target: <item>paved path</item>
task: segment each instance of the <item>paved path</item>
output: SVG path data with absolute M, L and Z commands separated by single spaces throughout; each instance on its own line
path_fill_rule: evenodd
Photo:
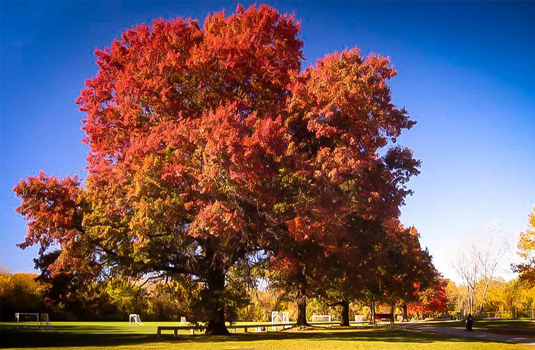
M 489 341 L 520 344 L 535 346 L 535 338 L 524 336 L 520 336 L 500 334 L 492 333 L 483 329 L 474 328 L 474 332 L 467 332 L 461 327 L 424 327 L 415 324 L 411 325 L 397 325 L 397 327 L 405 329 L 428 333 L 433 333 L 461 337 L 472 338 Z

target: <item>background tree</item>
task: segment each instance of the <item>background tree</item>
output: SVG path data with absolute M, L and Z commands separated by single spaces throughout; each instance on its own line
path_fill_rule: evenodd
M 508 291 L 509 287 L 507 282 L 503 278 L 499 277 L 492 280 L 489 285 L 485 301 L 485 310 L 484 316 L 489 317 L 502 317 L 508 313 L 509 308 L 507 305 L 507 299 Z
M 349 220 L 355 216 L 368 220 L 375 220 L 384 225 L 399 216 L 399 207 L 410 192 L 405 185 L 411 176 L 417 174 L 419 162 L 413 158 L 411 150 L 393 144 L 404 129 L 410 128 L 413 124 L 405 110 L 396 108 L 391 101 L 391 93 L 386 82 L 396 74 L 387 58 L 371 55 L 364 58 L 357 49 L 334 54 L 320 60 L 294 80 L 292 88 L 293 94 L 289 104 L 289 115 L 285 124 L 292 137 L 290 146 L 293 151 L 298 171 L 291 172 L 283 185 L 290 194 L 279 208 L 280 221 L 286 222 L 288 229 L 283 230 L 279 245 L 274 247 L 276 259 L 283 259 L 287 263 L 278 265 L 285 271 L 294 271 L 294 275 L 289 279 L 295 282 L 300 313 L 297 321 L 297 325 L 306 325 L 306 291 L 309 287 L 307 278 L 318 279 L 311 272 L 318 270 L 315 257 L 337 256 L 341 247 L 340 242 L 347 242 Z
M 413 299 L 414 302 L 407 304 L 407 310 L 412 314 L 419 314 L 424 321 L 426 315 L 436 316 L 440 313 L 447 312 L 449 300 L 446 292 L 447 282 L 440 276 L 436 276 L 433 282 L 427 283 L 427 287 L 419 290 L 416 292 L 417 297 Z
M 43 290 L 43 285 L 36 281 L 37 274 L 21 273 L 17 273 L 13 274 L 8 271 L 0 271 L 0 319 L 3 321 L 13 321 L 16 312 L 30 312 L 35 313 L 46 312 L 46 308 L 45 301 L 42 294 Z
M 535 286 L 528 280 L 520 277 L 507 283 L 507 287 L 505 293 L 506 300 L 502 303 L 505 304 L 504 311 L 508 311 L 510 318 L 527 317 L 531 319 L 535 319 Z
M 446 293 L 449 302 L 448 307 L 448 311 L 452 314 L 457 315 L 455 314 L 460 314 L 461 309 L 464 309 L 466 304 L 465 295 L 466 295 L 465 290 L 462 286 L 457 286 L 453 280 L 447 280 Z
M 526 280 L 533 286 L 535 286 L 535 206 L 530 214 L 529 213 L 528 220 L 529 226 L 525 231 L 521 233 L 519 242 L 518 243 L 519 255 L 524 259 L 523 263 L 515 265 L 514 268 L 515 271 L 520 273 L 521 278 Z
M 427 249 L 422 249 L 419 240 L 420 236 L 417 230 L 413 227 L 405 228 L 401 226 L 396 229 L 391 231 L 386 240 L 392 242 L 387 245 L 388 249 L 387 262 L 382 268 L 381 274 L 382 294 L 379 298 L 389 303 L 394 310 L 395 305 L 400 304 L 403 310 L 403 318 L 407 320 L 407 307 L 408 303 L 419 302 L 430 305 L 434 302 L 439 309 L 438 303 L 442 300 L 442 278 L 432 263 L 432 258 Z
M 510 247 L 510 237 L 502 235 L 499 229 L 491 227 L 477 237 L 470 240 L 463 250 L 458 250 L 456 260 L 452 262 L 457 273 L 462 280 L 467 290 L 468 296 L 468 311 L 473 314 L 477 313 L 482 315 L 489 286 L 499 270 L 502 259 L 509 251 Z
M 121 311 L 117 304 L 109 293 L 107 288 L 108 280 L 100 278 L 94 281 L 91 274 L 84 273 L 84 271 L 74 271 L 67 268 L 63 268 L 52 271 L 51 268 L 61 255 L 61 250 L 56 250 L 49 253 L 41 255 L 38 259 L 34 259 L 36 269 L 41 270 L 41 274 L 35 280 L 43 285 L 42 293 L 45 300 L 47 312 L 55 319 L 81 320 L 110 320 L 121 319 Z M 129 289 L 130 294 L 137 293 Z M 122 315 L 128 312 L 123 310 Z

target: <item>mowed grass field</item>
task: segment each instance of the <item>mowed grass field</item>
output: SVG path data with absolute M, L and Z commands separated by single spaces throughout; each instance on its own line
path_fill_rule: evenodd
M 535 338 L 535 321 L 524 319 L 519 320 L 499 319 L 493 320 L 476 320 L 474 323 L 474 328 L 497 334 L 516 336 L 523 336 Z M 436 322 L 432 321 L 430 322 L 424 322 L 417 324 L 421 327 L 465 327 L 464 321 L 446 321 Z
M 171 332 L 163 335 L 160 339 L 156 338 L 157 325 L 180 325 L 175 322 L 146 322 L 141 326 L 129 326 L 127 322 L 51 322 L 55 330 L 49 331 L 28 325 L 16 328 L 15 323 L 0 323 L 0 347 L 5 348 L 30 349 L 43 348 L 68 350 L 73 349 L 174 349 L 179 350 L 213 349 L 234 350 L 257 349 L 261 350 L 276 349 L 300 350 L 309 349 L 334 350 L 343 349 L 387 349 L 437 349 L 460 350 L 487 349 L 491 350 L 528 349 L 535 350 L 533 346 L 508 344 L 408 331 L 407 330 L 382 328 L 374 329 L 368 326 L 354 326 L 350 328 L 322 327 L 304 331 L 296 330 L 286 330 L 281 332 L 241 333 L 224 336 L 189 335 L 184 332 L 177 338 L 173 338 Z

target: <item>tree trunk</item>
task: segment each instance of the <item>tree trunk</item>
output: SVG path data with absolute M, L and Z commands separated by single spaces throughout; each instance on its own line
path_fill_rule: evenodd
M 306 294 L 307 286 L 305 272 L 304 274 L 304 267 L 300 277 L 300 281 L 298 287 L 296 300 L 298 311 L 296 326 L 301 326 L 301 327 L 309 325 L 307 321 L 306 312 L 307 303 Z
M 210 313 L 210 317 L 205 334 L 220 335 L 229 335 L 230 333 L 226 327 L 225 322 L 225 311 L 223 297 L 225 286 L 225 273 L 221 270 L 211 270 L 208 275 L 207 286 L 208 284 L 208 300 L 205 302 Z
M 481 300 L 478 313 L 479 313 L 480 317 L 483 317 L 484 305 L 484 304 L 488 290 L 490 283 L 490 279 L 485 281 L 485 286 L 483 294 Z
M 404 321 L 408 321 L 408 307 L 406 302 L 405 302 L 402 307 L 403 309 L 403 319 Z
M 468 286 L 469 300 L 469 314 L 474 314 L 474 296 L 475 292 L 473 288 L 469 287 Z
M 370 314 L 371 318 L 370 322 L 371 324 L 375 324 L 375 302 L 372 298 L 370 308 Z
M 350 326 L 349 313 L 349 302 L 350 301 L 344 300 L 340 302 L 341 307 L 342 305 L 341 320 L 341 326 Z
M 424 309 L 424 304 L 425 303 L 421 302 L 421 320 L 425 320 Z

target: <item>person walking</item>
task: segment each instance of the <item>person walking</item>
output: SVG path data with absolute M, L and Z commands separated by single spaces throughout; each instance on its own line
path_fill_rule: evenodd
M 465 331 L 473 332 L 472 331 L 474 330 L 472 329 L 473 323 L 473 318 L 471 314 L 469 314 L 465 322 L 466 323 L 466 327 Z

